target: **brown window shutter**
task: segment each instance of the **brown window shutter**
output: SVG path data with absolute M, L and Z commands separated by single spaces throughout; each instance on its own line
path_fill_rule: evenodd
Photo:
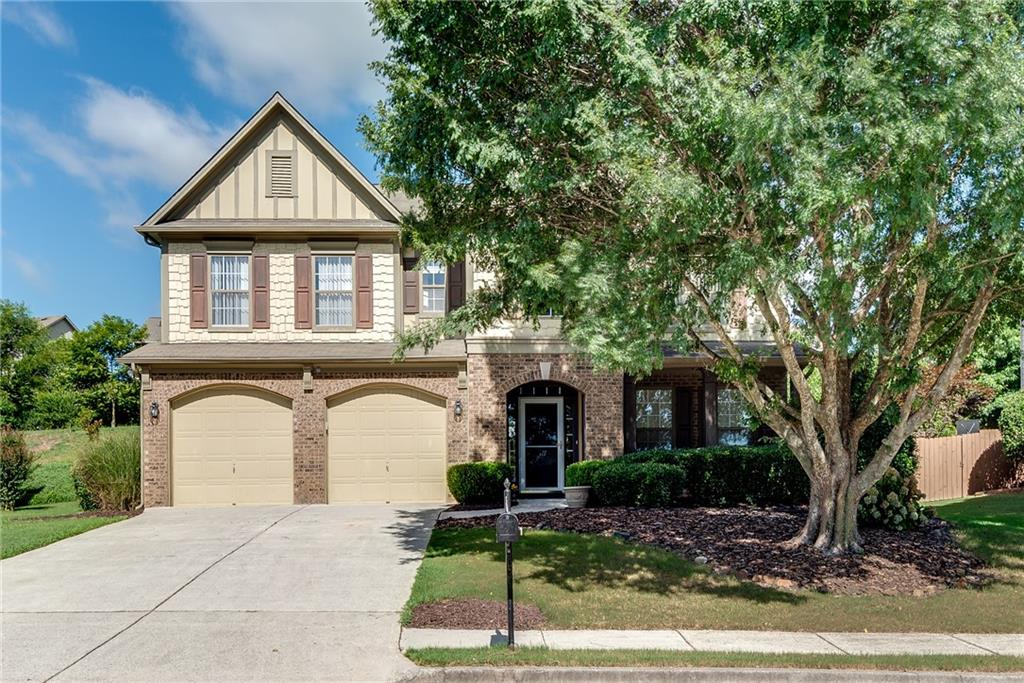
M 408 314 L 415 314 L 419 312 L 419 288 L 420 274 L 418 270 L 415 270 L 415 259 L 403 259 L 403 313 Z
M 208 328 L 207 279 L 207 257 L 205 253 L 191 254 L 190 263 L 190 328 Z
M 252 255 L 253 273 L 253 319 L 252 328 L 257 329 L 266 329 L 270 328 L 269 309 L 269 255 Z
M 372 280 L 372 254 L 356 254 L 356 328 L 361 329 L 369 329 L 373 327 L 372 309 L 373 305 Z
M 460 261 L 448 267 L 448 305 L 447 310 L 452 311 L 464 305 L 466 296 L 466 276 L 465 263 Z
M 312 329 L 311 277 L 311 257 L 307 255 L 296 255 L 294 279 L 295 283 L 295 329 Z

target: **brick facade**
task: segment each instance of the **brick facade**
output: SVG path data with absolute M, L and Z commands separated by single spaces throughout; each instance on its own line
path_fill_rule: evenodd
M 445 398 L 447 405 L 448 463 L 466 461 L 469 418 L 465 412 L 461 418 L 454 417 L 454 401 L 459 400 L 467 404 L 467 390 L 458 388 L 458 371 L 324 371 L 315 373 L 311 391 L 304 391 L 301 370 L 285 371 L 231 371 L 150 373 L 150 389 L 143 391 L 142 416 L 143 444 L 143 499 L 147 506 L 171 505 L 170 440 L 169 425 L 173 402 L 205 387 L 235 385 L 259 388 L 285 397 L 293 402 L 294 503 L 325 503 L 327 499 L 327 446 L 325 427 L 328 400 L 351 389 L 374 384 L 397 384 L 412 387 Z M 154 420 L 149 417 L 149 405 L 157 401 L 160 417 Z
M 513 354 L 487 353 L 469 355 L 467 365 L 470 411 L 470 458 L 474 460 L 501 460 L 505 459 L 507 427 L 506 397 L 508 392 L 521 384 L 546 379 L 570 385 L 580 393 L 583 417 L 582 459 L 603 459 L 620 455 L 623 449 L 622 418 L 623 377 L 621 373 L 598 372 L 585 360 L 562 354 Z M 544 377 L 542 364 L 550 363 L 548 376 Z

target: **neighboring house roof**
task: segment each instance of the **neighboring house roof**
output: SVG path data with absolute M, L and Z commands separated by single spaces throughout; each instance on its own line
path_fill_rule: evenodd
M 230 165 L 235 153 L 245 148 L 263 125 L 272 121 L 277 117 L 284 117 L 318 147 L 320 152 L 340 167 L 356 184 L 365 196 L 375 204 L 378 216 L 396 223 L 401 219 L 401 213 L 382 192 L 361 173 L 354 165 L 277 91 L 188 181 L 187 181 L 153 214 L 135 229 L 143 234 L 162 232 L 154 228 L 174 218 L 176 211 L 186 205 L 205 187 L 216 180 L 221 172 Z
M 386 190 L 378 184 L 377 187 L 402 214 L 419 211 L 422 207 L 422 201 L 418 198 L 410 197 L 401 191 L 390 192 Z
M 69 326 L 72 331 L 78 331 L 78 329 L 67 315 L 60 315 L 58 316 L 46 316 L 38 317 L 37 320 L 43 329 L 48 329 L 58 324 L 63 321 Z
M 242 363 L 247 365 L 292 363 L 297 365 L 335 362 L 390 361 L 397 347 L 395 343 L 375 342 L 347 342 L 331 343 L 309 342 L 179 342 L 175 343 L 149 343 L 130 352 L 120 359 L 123 363 L 162 364 Z M 422 349 L 411 349 L 406 355 L 406 360 L 466 360 L 465 342 L 460 339 L 442 341 L 425 354 Z

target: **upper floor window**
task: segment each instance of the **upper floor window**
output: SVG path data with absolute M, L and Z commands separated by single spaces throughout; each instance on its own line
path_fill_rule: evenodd
M 750 435 L 748 427 L 749 414 L 745 403 L 738 389 L 730 387 L 719 387 L 717 397 L 717 415 L 719 444 L 731 446 L 748 445 L 750 440 Z
M 421 272 L 421 313 L 444 313 L 446 308 L 446 270 L 444 264 L 437 261 L 428 261 L 423 266 Z
M 636 449 L 641 450 L 660 448 L 673 448 L 673 393 L 672 389 L 636 389 Z
M 213 326 L 247 327 L 250 323 L 250 259 L 248 255 L 211 255 L 210 260 L 211 321 Z
M 314 256 L 315 325 L 327 327 L 348 327 L 354 325 L 353 312 L 354 293 L 353 256 Z

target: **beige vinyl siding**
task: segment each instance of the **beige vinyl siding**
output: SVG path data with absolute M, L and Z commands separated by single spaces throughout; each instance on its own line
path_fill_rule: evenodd
M 376 214 L 362 198 L 354 180 L 332 162 L 314 153 L 311 141 L 296 134 L 282 120 L 266 132 L 258 141 L 218 178 L 204 194 L 176 215 L 180 219 L 391 219 Z M 294 150 L 296 154 L 296 197 L 267 197 L 267 152 L 273 150 Z
M 309 250 L 306 243 L 257 243 L 254 248 L 255 252 L 269 254 L 270 296 L 269 306 L 270 328 L 241 331 L 219 331 L 215 328 L 197 329 L 190 328 L 189 307 L 189 255 L 203 250 L 202 243 L 184 242 L 173 242 L 168 247 L 168 311 L 166 325 L 169 342 L 196 342 L 347 341 L 391 342 L 396 332 L 396 307 L 402 304 L 396 300 L 394 247 L 391 243 L 371 243 L 365 246 L 372 252 L 373 280 L 373 328 L 348 331 L 323 331 L 312 329 L 295 330 L 294 301 L 294 255 L 302 250 Z
M 328 405 L 328 502 L 397 503 L 441 503 L 445 502 L 446 426 L 445 400 L 405 387 L 368 387 L 348 394 Z
M 201 392 L 175 405 L 171 414 L 172 504 L 178 506 L 205 505 L 291 504 L 293 500 L 292 411 L 288 400 L 258 390 L 239 387 L 222 387 Z

